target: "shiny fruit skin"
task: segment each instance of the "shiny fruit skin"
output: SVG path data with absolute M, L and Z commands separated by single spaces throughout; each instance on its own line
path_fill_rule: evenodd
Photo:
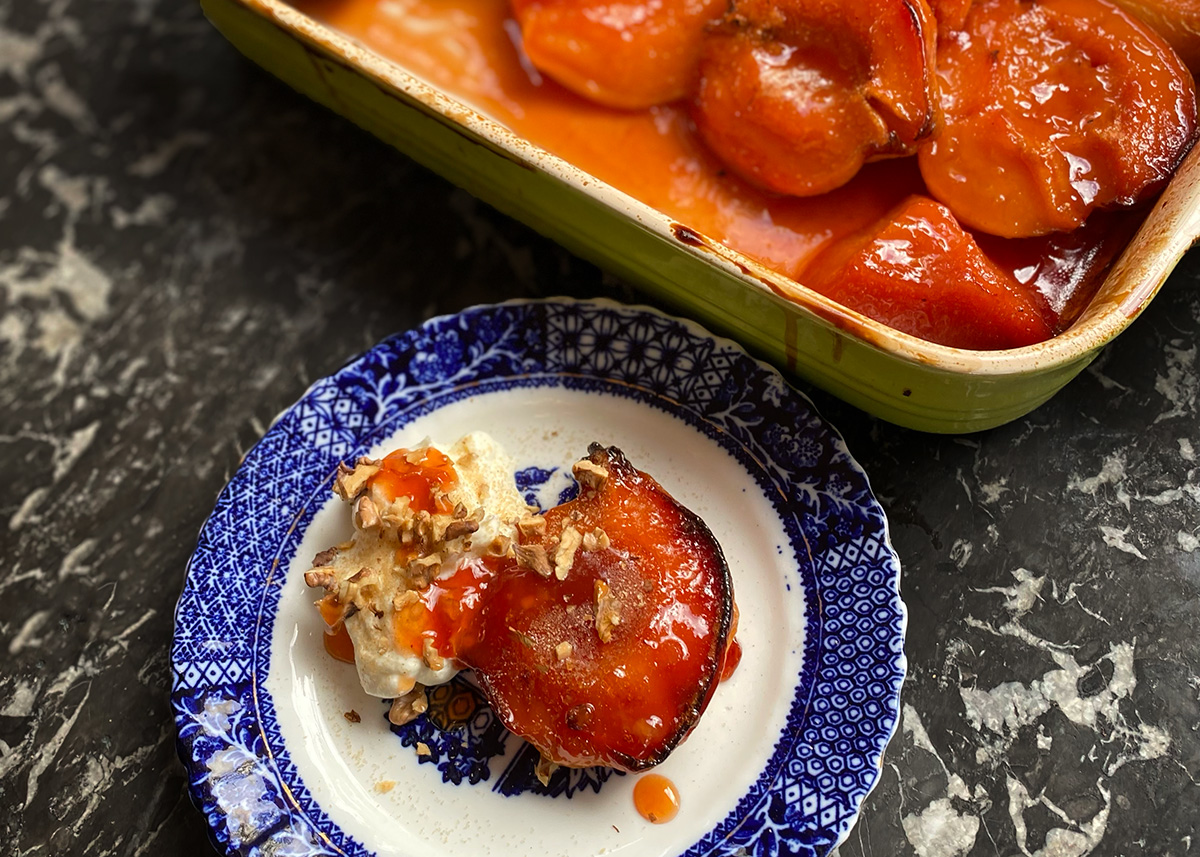
M 944 345 L 977 351 L 1020 347 L 1047 339 L 1054 334 L 1054 316 L 1042 294 L 1019 283 L 992 262 L 946 208 L 928 197 L 913 195 L 868 230 L 834 244 L 815 259 L 800 279 L 804 284 L 850 308 L 904 332 Z
M 513 0 L 512 7 L 521 28 L 523 49 L 534 67 L 573 92 L 597 103 L 614 108 L 637 110 L 685 98 L 694 89 L 697 64 L 706 25 L 724 11 L 726 0 L 546 0 Z
M 752 184 L 783 194 L 810 196 L 833 190 L 849 181 L 865 162 L 913 153 L 917 144 L 934 134 L 941 118 L 934 62 L 936 30 L 933 14 L 925 0 L 863 0 L 853 3 L 831 3 L 824 0 L 735 0 L 723 21 L 711 28 L 700 57 L 700 84 L 691 111 L 700 136 L 724 163 Z
M 942 131 L 919 151 L 920 171 L 932 195 L 948 206 L 963 224 L 996 236 L 1018 238 L 1076 229 L 1094 209 L 1132 205 L 1161 189 L 1190 147 L 1196 133 L 1196 98 L 1191 75 L 1168 45 L 1151 30 L 1106 0 L 984 0 L 973 5 L 962 30 L 942 34 L 937 49 L 944 121 Z
M 538 543 L 552 547 L 569 526 L 580 532 L 604 531 L 609 543 L 605 549 L 579 550 L 566 578 L 544 577 L 529 567 L 514 567 L 498 575 L 488 591 L 489 604 L 476 638 L 460 646 L 459 657 L 473 668 L 490 704 L 505 726 L 537 747 L 550 762 L 575 767 L 602 765 L 629 771 L 641 771 L 662 761 L 696 724 L 718 682 L 732 619 L 732 582 L 720 547 L 701 519 L 677 503 L 656 481 L 632 467 L 619 449 L 592 444 L 589 459 L 607 469 L 609 476 L 597 490 L 582 489 L 578 498 L 546 512 L 546 534 Z M 601 583 L 620 604 L 619 619 L 606 643 L 597 630 L 597 594 Z

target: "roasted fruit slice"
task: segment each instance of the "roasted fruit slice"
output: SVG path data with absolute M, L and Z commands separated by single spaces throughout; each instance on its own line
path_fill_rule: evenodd
M 588 457 L 575 464 L 580 496 L 545 513 L 544 526 L 525 526 L 514 567 L 496 575 L 487 592 L 488 603 L 476 626 L 458 644 L 458 657 L 473 668 L 495 712 L 509 729 L 537 747 L 548 762 L 575 767 L 601 765 L 637 772 L 661 762 L 695 725 L 715 689 L 725 657 L 733 613 L 732 581 L 719 545 L 700 518 L 679 504 L 654 479 L 632 467 L 618 448 L 592 444 Z
M 696 68 L 706 25 L 724 11 L 726 0 L 512 0 L 512 8 L 521 28 L 524 51 L 536 68 L 578 94 L 603 105 L 626 109 L 641 109 L 687 97 L 695 85 Z
M 711 29 L 701 53 L 699 86 L 692 113 L 700 135 L 726 164 L 753 184 L 781 193 L 806 197 L 827 192 L 849 181 L 868 160 L 914 153 L 916 144 L 934 133 L 940 117 L 934 61 L 936 24 L 926 0 L 860 0 L 851 3 L 820 0 L 733 0 L 725 17 Z
M 1054 334 L 1054 315 L 1045 297 L 1006 274 L 985 255 L 971 235 L 965 232 L 946 207 L 927 197 L 913 195 L 869 229 L 836 242 L 815 258 L 801 278 L 802 283 L 865 315 L 897 329 L 929 341 L 958 348 L 989 350 L 1019 347 L 1047 339 Z
M 983 0 L 972 7 L 962 31 L 942 35 L 937 56 L 944 116 L 944 130 L 919 152 L 920 169 L 930 191 L 966 225 L 1002 237 L 1026 237 L 1077 228 L 1093 209 L 1129 206 L 1161 189 L 1192 144 L 1196 129 L 1196 99 L 1192 77 L 1169 46 L 1147 27 L 1105 0 Z

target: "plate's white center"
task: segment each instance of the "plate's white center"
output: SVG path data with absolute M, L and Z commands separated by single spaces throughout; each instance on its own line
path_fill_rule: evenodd
M 675 498 L 701 516 L 721 543 L 732 572 L 741 617 L 738 635 L 744 656 L 733 678 L 720 686 L 697 729 L 656 771 L 672 779 L 681 794 L 681 813 L 670 823 L 652 826 L 636 813 L 631 795 L 636 776 L 611 777 L 597 793 L 587 790 L 556 798 L 527 794 L 510 797 L 491 791 L 501 767 L 493 764 L 492 779 L 475 785 L 443 783 L 436 765 L 424 764 L 389 731 L 382 704 L 361 692 L 353 666 L 331 660 L 322 646 L 323 627 L 302 577 L 316 552 L 348 537 L 347 506 L 330 497 L 306 531 L 285 582 L 271 641 L 271 666 L 265 687 L 272 697 L 283 739 L 305 787 L 334 822 L 368 849 L 383 855 L 446 857 L 450 855 L 534 857 L 626 854 L 647 857 L 680 854 L 726 817 L 760 775 L 782 734 L 801 668 L 804 628 L 804 601 L 797 556 L 774 509 L 751 474 L 714 441 L 677 418 L 632 400 L 552 387 L 486 393 L 446 405 L 418 419 L 373 450 L 376 455 L 429 438 L 447 444 L 473 429 L 486 430 L 524 467 L 568 468 L 595 441 L 620 447 L 634 465 L 655 477 Z M 352 725 L 343 714 L 353 708 L 363 721 Z

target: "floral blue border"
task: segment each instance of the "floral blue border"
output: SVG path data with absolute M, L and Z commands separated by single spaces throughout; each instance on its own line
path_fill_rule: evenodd
M 173 704 L 192 797 L 207 817 L 215 845 L 226 854 L 368 854 L 360 845 L 337 828 L 308 795 L 279 736 L 269 695 L 256 683 L 269 665 L 264 654 L 278 601 L 279 569 L 286 569 L 298 539 L 327 493 L 336 462 L 357 455 L 404 423 L 465 395 L 516 385 L 554 384 L 633 397 L 696 425 L 738 456 L 775 505 L 797 552 L 810 558 L 800 570 L 808 607 L 806 649 L 787 723 L 761 778 L 725 817 L 685 855 L 822 855 L 846 835 L 877 776 L 883 750 L 895 727 L 903 669 L 904 608 L 898 594 L 899 564 L 888 542 L 886 522 L 862 472 L 838 436 L 774 370 L 692 324 L 645 308 L 555 299 L 477 307 L 390 338 L 315 386 L 272 426 L 222 493 L 198 540 L 178 606 L 172 652 Z

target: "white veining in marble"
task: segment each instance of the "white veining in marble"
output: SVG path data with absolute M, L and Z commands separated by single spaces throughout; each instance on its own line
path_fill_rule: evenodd
M 947 779 L 947 792 L 945 797 L 936 798 L 921 810 L 901 817 L 901 822 L 906 838 L 920 857 L 959 857 L 968 853 L 975 844 L 981 822 L 979 816 L 971 812 L 960 812 L 951 799 L 957 799 L 961 802 L 970 802 L 972 795 L 963 779 L 949 770 L 927 734 L 918 713 L 910 704 L 904 704 L 902 712 L 902 731 L 912 738 L 913 745 L 928 752 L 936 759 Z
M 1092 853 L 1100 844 L 1106 829 L 1111 804 L 1109 792 L 1100 785 L 1099 790 L 1104 799 L 1104 804 L 1101 810 L 1086 821 L 1077 821 L 1043 794 L 1032 797 L 1020 779 L 1010 776 L 1006 778 L 1009 802 L 1009 814 L 1016 832 L 1020 853 L 1026 857 L 1083 857 Z M 1044 845 L 1032 851 L 1027 843 L 1028 837 L 1025 815 L 1029 810 L 1038 806 L 1044 807 L 1068 826 L 1051 828 L 1045 835 Z

